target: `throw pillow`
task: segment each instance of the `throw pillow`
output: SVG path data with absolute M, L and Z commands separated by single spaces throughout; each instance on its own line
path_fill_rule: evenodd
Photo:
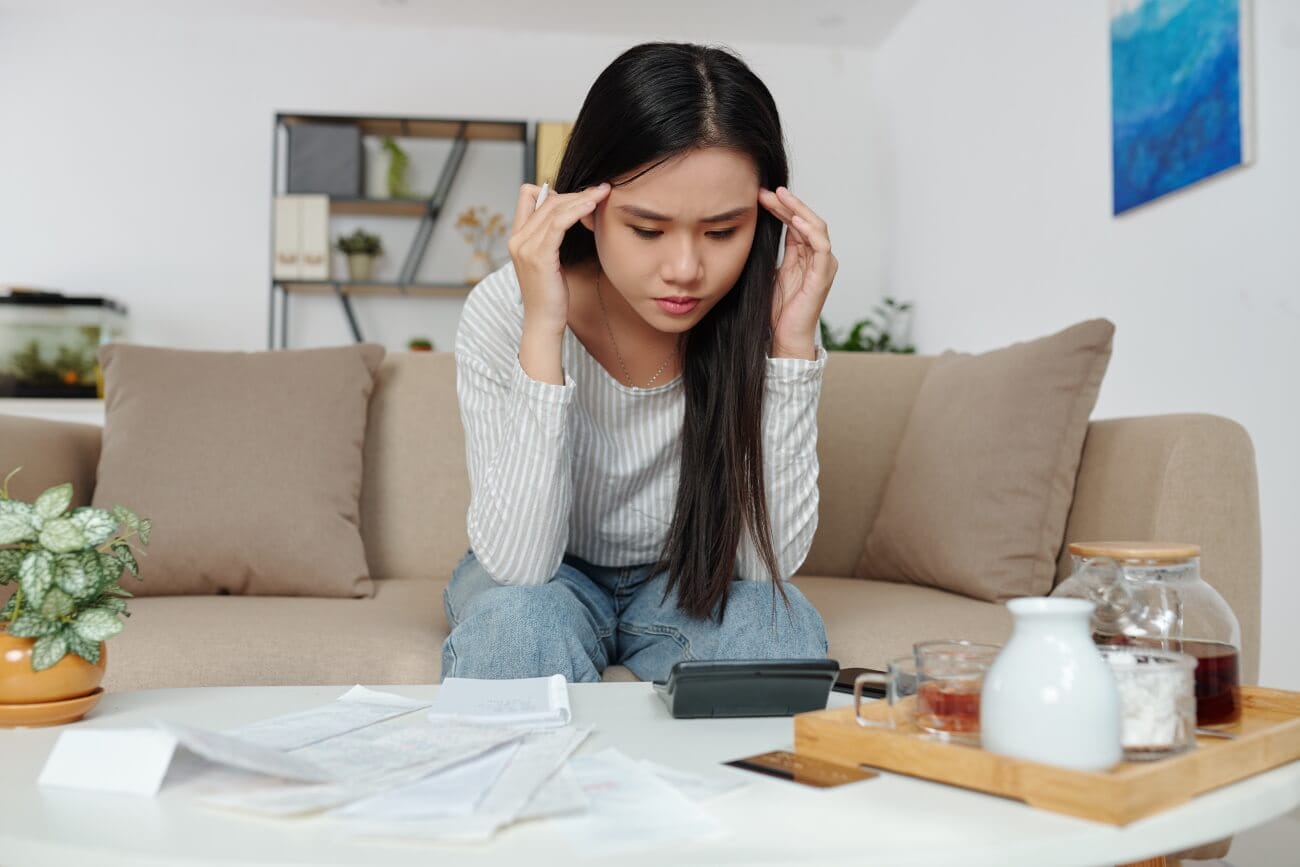
M 112 344 L 99 350 L 106 395 L 106 419 L 93 503 L 108 508 L 119 503 L 152 520 L 152 538 L 139 563 L 144 581 L 124 584 L 137 595 L 232 594 L 347 597 L 371 595 L 373 589 L 359 528 L 359 509 L 368 403 L 384 350 L 376 345 L 255 353 L 207 352 Z
M 988 601 L 1050 593 L 1074 490 L 1077 471 L 1089 420 L 1111 352 L 1114 325 L 1106 320 L 1090 320 L 1044 338 L 976 355 L 948 352 L 936 359 L 923 381 L 899 447 L 894 466 L 856 572 L 859 577 L 928 585 Z

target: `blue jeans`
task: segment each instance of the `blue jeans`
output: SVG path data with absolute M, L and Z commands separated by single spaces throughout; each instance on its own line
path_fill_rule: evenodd
M 450 632 L 442 647 L 442 676 L 478 678 L 520 678 L 562 674 L 571 682 L 598 682 L 605 667 L 622 663 L 642 680 L 665 680 L 672 665 L 681 660 L 824 658 L 828 647 L 823 619 L 797 588 L 786 582 L 787 607 L 771 583 L 737 579 L 731 583 L 723 620 L 694 618 L 678 610 L 676 592 L 663 599 L 668 573 L 651 574 L 651 567 L 602 567 L 566 555 L 557 573 L 546 584 L 522 586 L 500 585 L 485 571 L 471 550 L 457 567 L 443 596 Z

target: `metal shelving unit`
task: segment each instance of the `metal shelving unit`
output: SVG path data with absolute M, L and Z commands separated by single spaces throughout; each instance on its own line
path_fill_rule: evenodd
M 334 294 L 357 343 L 363 340 L 351 299 L 360 296 L 464 297 L 472 287 L 461 283 L 416 282 L 415 278 L 466 151 L 472 141 L 518 141 L 524 145 L 520 182 L 532 181 L 535 173 L 535 126 L 526 121 L 277 113 L 273 130 L 272 198 L 286 192 L 287 167 L 281 172 L 281 139 L 283 130 L 296 124 L 332 124 L 357 126 L 362 136 L 384 136 L 450 139 L 453 146 L 443 165 L 432 195 L 425 199 L 392 199 L 330 196 L 330 217 L 343 215 L 418 218 L 420 222 L 396 281 L 307 280 L 271 279 L 269 295 L 268 347 L 287 348 L 291 296 L 299 294 Z M 271 262 L 274 258 L 274 228 L 272 224 Z

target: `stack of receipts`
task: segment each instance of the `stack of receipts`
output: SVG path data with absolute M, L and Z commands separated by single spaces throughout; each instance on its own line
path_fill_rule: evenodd
M 719 833 L 716 825 L 696 802 L 731 788 L 645 762 L 637 763 L 615 750 L 577 757 L 573 755 L 592 729 L 572 726 L 567 687 L 562 677 L 487 682 L 448 678 L 432 703 L 356 686 L 330 704 L 220 732 L 163 720 L 150 729 L 79 729 L 62 732 L 41 773 L 40 784 L 154 796 L 162 786 L 169 797 L 193 798 L 206 806 L 280 819 L 324 819 L 323 832 L 345 837 L 381 837 L 463 842 L 485 841 L 515 822 L 547 818 L 559 822 L 576 844 L 611 852 Z M 635 818 L 639 833 L 610 836 L 604 828 L 627 827 Z

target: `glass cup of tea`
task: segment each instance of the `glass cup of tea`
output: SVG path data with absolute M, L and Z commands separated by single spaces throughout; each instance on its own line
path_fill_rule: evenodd
M 915 712 L 915 700 L 919 679 L 914 655 L 895 657 L 888 662 L 885 672 L 865 672 L 857 676 L 854 683 L 854 715 L 858 724 L 865 727 L 896 729 L 902 727 Z M 863 688 L 869 684 L 884 686 L 886 693 L 884 699 L 863 704 Z
M 998 645 L 984 644 L 963 640 L 936 640 L 916 643 L 913 648 L 918 678 L 916 709 L 916 724 L 930 733 L 968 741 L 978 741 L 980 714 L 980 699 L 985 674 L 1002 648 Z

